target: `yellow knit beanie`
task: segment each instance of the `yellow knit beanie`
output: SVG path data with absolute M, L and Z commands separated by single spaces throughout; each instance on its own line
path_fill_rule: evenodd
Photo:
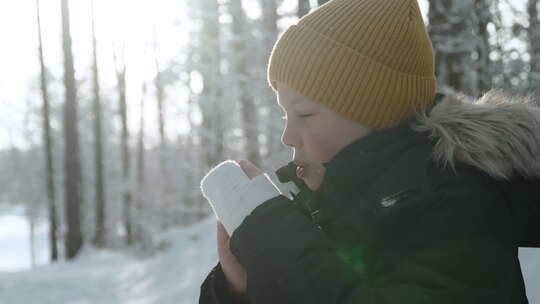
M 294 89 L 303 96 L 322 104 L 341 115 L 375 129 L 383 129 L 393 127 L 419 110 L 432 104 L 436 90 L 436 79 L 434 75 L 434 58 L 432 44 L 425 27 L 417 0 L 331 0 L 300 19 L 297 24 L 290 26 L 280 37 L 273 48 L 268 67 L 268 81 L 273 90 L 277 91 L 276 80 Z

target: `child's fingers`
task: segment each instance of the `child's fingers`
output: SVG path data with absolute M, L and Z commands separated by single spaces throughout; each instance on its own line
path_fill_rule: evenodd
M 252 163 L 248 160 L 239 160 L 237 162 L 243 170 L 246 175 L 251 179 L 261 174 L 263 174 L 263 171 L 257 167 Z
M 229 238 L 228 233 L 227 233 L 225 228 L 221 222 L 219 221 L 218 220 L 217 225 L 218 241 L 227 241 Z

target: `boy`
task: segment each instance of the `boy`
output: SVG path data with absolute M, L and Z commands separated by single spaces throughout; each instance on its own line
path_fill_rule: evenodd
M 291 200 L 285 197 L 256 166 L 247 161 L 225 162 L 217 166 L 202 180 L 201 188 L 218 216 L 218 248 L 220 260 L 201 287 L 200 303 L 491 303 L 528 303 L 518 258 L 518 246 L 538 247 L 540 240 L 540 109 L 526 99 L 513 98 L 492 90 L 475 103 L 462 96 L 443 96 L 436 93 L 432 48 L 416 0 L 333 0 L 305 16 L 282 35 L 273 49 L 268 69 L 268 80 L 286 114 L 282 142 L 294 150 L 294 160 L 278 174 L 282 180 L 291 179 L 300 189 Z M 292 167 L 296 167 L 295 173 L 282 174 Z

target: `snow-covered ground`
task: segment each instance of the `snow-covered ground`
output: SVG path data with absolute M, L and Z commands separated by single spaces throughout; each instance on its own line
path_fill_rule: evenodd
M 30 239 L 30 229 L 28 221 L 25 216 L 22 208 L 9 208 L 2 209 L 0 206 L 0 273 L 3 271 L 18 271 L 31 268 Z M 37 265 L 48 263 L 48 256 L 47 231 L 43 225 L 39 225 L 34 231 L 35 261 Z
M 63 262 L 53 265 L 41 266 L 32 270 L 17 272 L 0 272 L 0 304 L 7 304 L 114 304 L 118 303 L 141 304 L 159 303 L 192 304 L 198 302 L 200 284 L 210 269 L 218 262 L 215 242 L 216 234 L 216 221 L 211 217 L 196 225 L 167 231 L 160 237 L 169 245 L 152 258 L 137 258 L 132 254 L 109 251 L 98 251 L 86 248 L 72 264 Z
M 87 249 L 73 262 L 38 267 L 28 271 L 0 273 L 0 304 L 51 304 L 114 304 L 118 303 L 139 304 L 189 304 L 198 303 L 200 285 L 208 272 L 217 261 L 215 238 L 216 221 L 212 216 L 202 222 L 187 228 L 179 228 L 165 232 L 160 238 L 170 244 L 155 256 L 150 258 L 137 258 L 132 254 L 109 251 L 98 251 Z M 521 249 L 520 254 L 530 303 L 540 303 L 540 249 Z
M 534 248 L 519 248 L 519 256 L 521 264 L 522 271 L 525 282 L 527 294 L 530 304 L 540 303 L 540 249 Z

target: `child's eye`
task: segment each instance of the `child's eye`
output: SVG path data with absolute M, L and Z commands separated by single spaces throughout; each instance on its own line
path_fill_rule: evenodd
M 315 114 L 298 114 L 297 116 L 300 118 L 305 118 L 313 116 Z M 287 120 L 287 116 L 285 115 L 281 117 L 281 119 L 286 120 Z

